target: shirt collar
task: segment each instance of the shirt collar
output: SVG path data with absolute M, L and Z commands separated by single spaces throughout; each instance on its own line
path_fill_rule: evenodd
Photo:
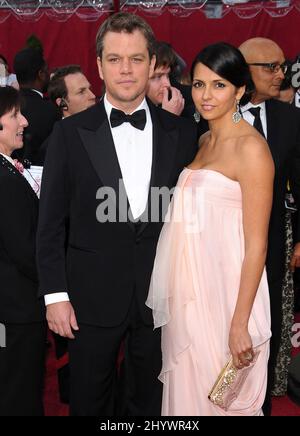
M 259 104 L 253 104 L 250 102 L 249 102 L 245 105 L 241 107 L 241 112 L 243 113 L 247 111 L 249 111 L 250 108 L 255 108 L 260 107 L 263 114 L 265 111 L 265 101 Z
M 109 102 L 105 93 L 104 100 L 104 104 L 105 110 L 109 119 L 110 115 L 112 108 L 118 109 Z M 149 112 L 149 108 L 145 98 L 144 98 L 140 105 L 131 113 L 133 113 L 139 110 L 143 109 L 147 110 L 146 111 L 147 116 Z
M 43 98 L 43 93 L 37 90 L 32 88 L 32 91 L 36 92 L 38 94 Z

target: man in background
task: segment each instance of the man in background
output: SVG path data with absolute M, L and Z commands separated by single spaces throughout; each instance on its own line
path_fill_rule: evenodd
M 51 100 L 59 109 L 61 117 L 64 118 L 84 110 L 95 104 L 96 100 L 95 96 L 91 90 L 91 86 L 87 78 L 82 72 L 80 65 L 68 65 L 56 69 L 50 80 L 48 88 L 48 95 Z
M 287 184 L 289 179 L 296 202 L 300 205 L 300 111 L 292 106 L 277 100 L 286 71 L 285 57 L 281 49 L 274 41 L 264 38 L 253 38 L 241 44 L 240 49 L 250 68 L 251 76 L 255 86 L 250 102 L 241 108 L 244 119 L 254 126 L 266 139 L 271 151 L 275 165 L 275 173 L 273 203 L 269 229 L 268 250 L 266 264 L 270 296 L 271 310 L 271 322 L 272 336 L 270 346 L 270 355 L 268 373 L 268 385 L 265 403 L 263 408 L 265 415 L 271 415 L 271 393 L 274 383 L 275 367 L 281 339 L 282 317 L 282 289 L 285 270 L 285 197 Z M 293 269 L 300 266 L 300 224 L 298 219 L 295 245 L 291 263 Z
M 181 115 L 185 105 L 185 101 L 181 93 L 178 89 L 171 85 L 169 76 L 173 67 L 176 65 L 176 56 L 170 45 L 161 41 L 155 42 L 155 48 L 156 62 L 154 71 L 148 82 L 147 92 L 147 96 L 155 105 L 159 106 L 163 109 L 176 115 Z
M 45 139 L 50 135 L 54 124 L 59 118 L 57 110 L 43 95 L 47 90 L 49 82 L 49 74 L 47 65 L 41 50 L 36 48 L 25 48 L 17 53 L 14 60 L 14 68 L 20 88 L 23 103 L 22 104 L 21 111 L 28 121 L 29 126 L 25 130 L 24 145 L 24 149 L 20 151 L 16 157 L 28 159 L 34 165 L 40 165 L 39 156 L 40 148 Z
M 48 88 L 48 94 L 50 99 L 57 108 L 62 119 L 87 109 L 96 103 L 96 98 L 94 94 L 91 90 L 91 86 L 88 80 L 82 71 L 80 65 L 68 65 L 57 68 L 51 77 Z M 48 137 L 40 149 L 39 160 L 43 165 L 46 153 L 49 141 L 48 142 Z

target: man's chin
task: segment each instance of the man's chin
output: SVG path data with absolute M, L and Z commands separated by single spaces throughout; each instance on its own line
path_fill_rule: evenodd
M 121 93 L 117 96 L 117 100 L 124 103 L 130 103 L 136 101 L 138 98 L 143 97 L 144 97 L 144 93 Z

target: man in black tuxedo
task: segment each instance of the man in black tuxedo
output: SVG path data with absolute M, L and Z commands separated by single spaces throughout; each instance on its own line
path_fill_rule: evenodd
M 19 150 L 15 157 L 27 159 L 34 165 L 41 165 L 44 163 L 40 161 L 39 154 L 40 148 L 44 141 L 51 133 L 55 122 L 60 119 L 59 114 L 54 105 L 48 100 L 43 97 L 43 93 L 47 91 L 49 80 L 49 74 L 47 65 L 43 57 L 41 50 L 36 48 L 25 48 L 17 53 L 14 59 L 14 68 L 20 88 L 20 92 L 22 97 L 22 105 L 21 109 L 29 124 L 25 132 L 24 139 L 24 146 L 23 150 Z
M 243 43 L 240 48 L 250 68 L 251 74 L 255 87 L 250 103 L 241 108 L 243 116 L 248 122 L 255 126 L 266 139 L 269 145 L 275 164 L 275 173 L 273 206 L 270 220 L 267 261 L 266 263 L 270 295 L 272 324 L 271 325 L 272 333 L 268 374 L 268 385 L 264 410 L 266 416 L 271 414 L 271 393 L 274 382 L 274 376 L 277 357 L 280 345 L 282 317 L 282 290 L 285 268 L 285 197 L 288 179 L 290 181 L 296 201 L 300 204 L 300 111 L 290 105 L 274 99 L 279 96 L 280 87 L 286 70 L 284 54 L 278 45 L 269 39 L 261 38 L 253 38 Z M 293 266 L 300 266 L 300 221 L 297 226 L 296 241 L 292 261 Z
M 157 378 L 161 368 L 160 332 L 153 331 L 152 312 L 145 306 L 155 254 L 156 246 L 162 224 L 162 217 L 154 219 L 157 211 L 149 189 L 166 187 L 166 191 L 175 185 L 180 172 L 195 157 L 197 146 L 196 128 L 188 121 L 155 107 L 145 99 L 145 89 L 155 63 L 153 52 L 154 35 L 151 29 L 140 17 L 126 13 L 119 13 L 108 18 L 99 29 L 97 36 L 97 62 L 100 76 L 105 82 L 106 94 L 100 103 L 57 124 L 50 139 L 43 176 L 38 237 L 38 260 L 41 294 L 45 295 L 48 322 L 51 330 L 71 339 L 69 345 L 71 376 L 71 415 L 113 415 L 113 387 L 118 354 L 121 342 L 126 335 L 131 369 L 134 378 L 128 403 L 128 413 L 132 415 L 160 415 L 161 386 Z M 67 253 L 65 258 L 65 222 L 69 220 L 69 237 Z M 132 220 L 126 215 L 129 207 Z

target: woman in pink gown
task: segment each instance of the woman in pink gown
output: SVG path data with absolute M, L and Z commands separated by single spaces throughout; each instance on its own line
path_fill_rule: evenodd
M 198 154 L 192 164 L 181 173 L 159 240 L 147 304 L 153 309 L 154 325 L 162 328 L 162 342 L 163 364 L 160 378 L 163 383 L 163 395 L 162 416 L 223 416 L 260 416 L 266 390 L 270 332 L 270 316 L 268 288 L 265 269 L 269 217 L 271 208 L 274 168 L 268 145 L 256 130 L 239 116 L 238 106 L 240 99 L 244 96 L 249 78 L 249 69 L 241 53 L 229 44 L 219 43 L 208 47 L 198 54 L 193 66 L 193 97 L 197 110 L 209 123 L 210 130 L 200 138 Z M 219 374 L 231 355 L 235 366 L 241 370 L 249 364 L 257 350 L 259 354 L 237 398 L 226 411 L 209 401 L 208 394 Z

